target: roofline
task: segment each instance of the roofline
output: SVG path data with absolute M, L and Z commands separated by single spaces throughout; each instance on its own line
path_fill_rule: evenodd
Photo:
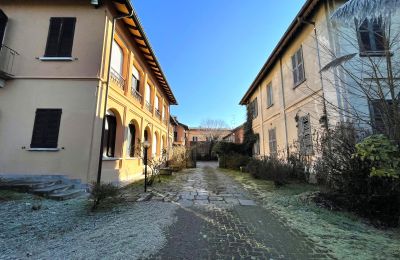
M 172 105 L 178 105 L 178 103 L 175 97 L 164 73 L 153 50 L 145 32 L 138 16 L 133 6 L 130 1 L 131 0 L 112 0 L 112 2 L 114 2 L 118 4 L 124 4 L 128 10 L 129 11 L 130 10 L 132 14 L 131 18 L 137 26 L 137 28 L 139 31 L 146 45 L 150 52 L 151 56 L 153 56 L 155 62 L 159 70 L 161 75 L 164 80 L 165 81 L 167 90 L 171 93 L 167 93 L 167 92 L 161 84 L 161 89 L 162 87 L 168 99 Z
M 282 37 L 261 69 L 241 100 L 239 104 L 242 105 L 246 105 L 248 102 L 250 97 L 256 89 L 258 85 L 265 75 L 271 68 L 274 64 L 286 45 L 287 45 L 290 38 L 296 33 L 298 29 L 304 27 L 304 24 L 298 21 L 297 17 L 306 17 L 313 11 L 314 11 L 316 6 L 324 0 L 308 0 L 302 7 Z

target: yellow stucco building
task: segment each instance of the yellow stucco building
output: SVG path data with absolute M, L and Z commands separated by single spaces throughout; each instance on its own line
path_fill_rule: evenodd
M 96 180 L 100 161 L 102 161 L 102 181 L 121 183 L 133 181 L 142 177 L 143 164 L 137 149 L 145 139 L 152 144 L 148 155 L 158 157 L 171 144 L 170 107 L 177 102 L 129 0 L 110 0 L 106 1 L 70 0 L 49 1 L 0 0 L 0 102 L 0 175 L 64 175 L 72 179 L 78 179 L 85 183 Z M 101 144 L 102 129 L 104 129 L 102 149 Z

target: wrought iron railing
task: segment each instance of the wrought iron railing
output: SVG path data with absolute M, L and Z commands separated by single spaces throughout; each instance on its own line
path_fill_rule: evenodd
M 12 78 L 15 74 L 14 70 L 15 68 L 15 60 L 17 56 L 19 56 L 18 52 L 5 45 L 0 45 L 0 78 L 9 79 L 7 78 Z
M 161 113 L 158 108 L 157 110 L 156 108 L 155 112 L 157 112 L 155 114 L 157 118 L 161 120 Z
M 142 101 L 142 96 L 136 89 L 132 89 L 132 95 L 140 104 Z
M 146 107 L 148 111 L 152 112 L 153 108 L 150 102 L 146 101 L 145 103 L 145 107 Z
M 112 82 L 114 82 L 117 86 L 123 90 L 124 89 L 125 81 L 125 80 L 115 69 L 111 68 L 111 73 L 110 77 Z

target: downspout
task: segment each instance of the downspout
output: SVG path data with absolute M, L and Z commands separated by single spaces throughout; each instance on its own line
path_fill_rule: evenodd
M 319 74 L 321 85 L 322 92 L 323 106 L 323 116 L 325 117 L 324 120 L 324 127 L 327 133 L 328 135 L 329 133 L 328 117 L 327 110 L 325 96 L 323 80 L 321 69 L 322 69 L 321 63 L 320 52 L 319 44 L 318 39 L 317 31 L 316 26 L 316 22 L 311 21 L 307 21 L 300 17 L 297 17 L 298 21 L 305 24 L 312 25 L 313 27 L 315 41 L 317 52 L 318 63 L 319 69 Z
M 260 97 L 260 102 L 261 118 L 261 126 L 262 136 L 263 156 L 266 156 L 265 149 L 265 142 L 264 137 L 265 139 L 264 133 L 265 135 L 264 130 L 264 123 L 263 110 L 263 106 L 262 89 L 262 84 L 259 85 Z
M 106 120 L 106 117 L 108 98 L 109 87 L 111 71 L 111 60 L 115 30 L 115 25 L 117 20 L 125 18 L 128 18 L 133 16 L 134 12 L 133 7 L 128 15 L 119 16 L 113 18 L 112 25 L 111 40 L 110 45 L 110 50 L 108 60 L 109 62 L 108 67 L 108 71 L 106 85 L 105 99 L 103 113 L 102 127 L 101 134 L 101 140 L 99 152 L 99 160 L 98 169 L 97 180 L 97 184 L 100 184 L 101 180 L 102 167 L 103 157 L 103 149 L 104 141 L 103 143 Z
M 285 130 L 285 135 L 286 147 L 287 159 L 289 159 L 289 148 L 288 135 L 287 124 L 286 107 L 285 101 L 284 86 L 284 81 L 282 67 L 282 60 L 280 57 L 279 61 L 280 65 L 281 86 L 282 97 L 283 107 L 284 124 Z

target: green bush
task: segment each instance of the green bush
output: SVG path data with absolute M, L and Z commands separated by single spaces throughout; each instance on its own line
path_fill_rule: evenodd
M 293 171 L 293 167 L 289 164 L 280 159 L 273 157 L 266 157 L 261 160 L 257 159 L 251 159 L 248 164 L 247 169 L 255 178 L 268 180 L 273 181 L 276 186 L 281 186 L 287 183 L 290 178 Z
M 117 197 L 120 193 L 120 188 L 115 185 L 111 183 L 93 183 L 93 184 L 92 188 L 90 192 L 90 196 L 93 200 L 93 205 L 92 210 L 96 209 L 100 203 L 102 201 L 108 198 L 113 198 Z
M 223 155 L 219 156 L 219 167 L 221 168 L 225 168 L 229 169 L 238 170 L 241 168 L 239 167 L 245 166 L 247 165 L 250 159 L 250 157 L 248 156 L 236 153 L 232 153 L 234 154 Z
M 400 214 L 400 182 L 396 175 L 396 160 L 398 160 L 398 152 L 388 139 L 383 136 L 371 136 L 358 143 L 358 137 L 357 132 L 354 126 L 347 124 L 341 124 L 331 131 L 329 135 L 330 139 L 324 138 L 321 143 L 321 156 L 315 164 L 314 168 L 318 183 L 327 186 L 329 189 L 326 193 L 321 195 L 322 198 L 331 200 L 337 207 L 355 212 L 362 216 L 370 219 L 375 223 L 382 225 L 397 226 Z
M 371 170 L 370 175 L 379 177 L 400 178 L 400 153 L 398 147 L 391 142 L 386 136 L 382 135 L 373 135 L 366 138 L 361 142 L 356 145 L 356 155 L 363 161 L 368 162 L 371 166 Z

